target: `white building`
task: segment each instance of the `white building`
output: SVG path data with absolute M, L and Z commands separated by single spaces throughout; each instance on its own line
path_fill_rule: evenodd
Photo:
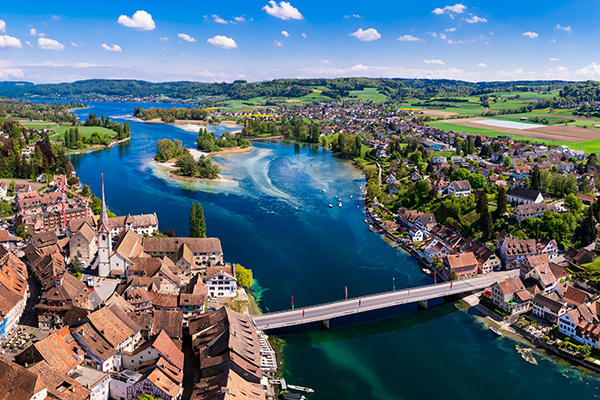
M 206 275 L 204 279 L 206 285 L 208 289 L 208 295 L 211 297 L 235 297 L 237 292 L 237 279 L 235 278 L 235 274 L 233 266 L 220 266 L 218 267 L 211 267 L 207 268 Z
M 456 196 L 469 196 L 471 193 L 471 186 L 469 182 L 470 181 L 464 180 L 462 181 L 454 181 L 449 184 L 447 188 L 448 195 L 449 194 L 453 194 Z

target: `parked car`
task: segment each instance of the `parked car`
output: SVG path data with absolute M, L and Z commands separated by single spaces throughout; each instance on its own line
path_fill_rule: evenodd
M 212 303 L 217 302 L 219 301 L 215 298 L 209 298 L 207 301 Z

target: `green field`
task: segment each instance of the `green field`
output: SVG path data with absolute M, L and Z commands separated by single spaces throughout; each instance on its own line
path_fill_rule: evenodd
M 93 132 L 98 132 L 103 135 L 106 134 L 110 136 L 117 135 L 115 131 L 103 127 L 87 126 L 79 126 L 78 129 L 80 134 L 85 137 L 89 138 Z M 64 134 L 68 128 L 72 127 L 64 125 L 63 126 L 59 126 L 52 129 L 56 134 L 51 136 L 51 139 L 57 139 L 64 140 Z
M 352 98 L 356 97 L 356 101 L 357 100 L 362 102 L 369 101 L 376 103 L 381 103 L 387 101 L 387 96 L 378 92 L 377 88 L 365 88 L 360 91 L 350 91 L 350 97 Z
M 38 128 L 36 129 L 52 128 L 57 126 L 57 124 L 53 122 L 45 121 L 37 121 L 33 120 L 35 121 L 19 121 L 19 124 L 27 128 Z

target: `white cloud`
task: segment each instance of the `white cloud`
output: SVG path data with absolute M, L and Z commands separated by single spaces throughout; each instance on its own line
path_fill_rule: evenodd
M 7 80 L 13 78 L 24 78 L 23 70 L 15 68 L 11 68 L 11 63 L 0 60 L 0 79 L 5 80 Z
M 422 63 L 429 64 L 443 65 L 446 63 L 439 59 L 425 59 L 421 61 L 424 62 Z
M 450 14 L 453 13 L 462 14 L 467 8 L 466 6 L 460 3 L 458 3 L 452 6 L 446 6 L 443 8 L 436 8 L 431 12 L 438 15 L 440 15 L 446 13 Z
M 217 35 L 212 38 L 207 39 L 209 40 L 206 41 L 214 46 L 219 47 L 224 49 L 228 49 L 237 48 L 237 45 L 234 39 L 225 36 L 219 35 Z
M 285 31 L 281 31 L 281 33 L 284 37 L 288 38 L 290 35 L 287 31 L 283 30 Z
M 537 38 L 539 36 L 538 33 L 530 31 L 526 32 L 525 31 L 522 35 L 530 38 L 531 39 Z
M 79 47 L 79 45 L 72 41 L 69 43 L 74 47 Z
M 448 32 L 455 32 L 456 30 L 456 29 L 454 26 L 453 28 L 449 28 L 444 31 Z
M 344 15 L 345 20 L 346 19 L 355 18 L 359 19 L 363 17 L 358 14 L 354 14 L 350 15 Z
M 269 4 L 265 5 L 262 9 L 266 11 L 266 13 L 277 18 L 284 20 L 288 20 L 292 19 L 299 20 L 305 19 L 304 18 L 297 8 L 293 7 L 289 2 L 281 1 L 278 5 L 274 0 L 270 0 Z
M 562 26 L 559 24 L 557 24 L 554 29 L 557 30 L 562 30 L 568 33 L 571 33 L 572 29 L 571 26 Z
M 190 35 L 183 33 L 181 33 L 177 35 L 177 36 L 185 41 L 190 42 L 196 42 L 196 40 L 195 38 L 190 36 Z
M 22 46 L 21 41 L 17 38 L 6 35 L 0 35 L 0 48 L 21 48 Z
M 432 37 L 436 38 L 438 37 L 438 33 L 436 32 L 429 32 L 429 33 Z
M 302 37 L 304 38 L 308 38 L 307 37 L 306 33 L 302 33 Z
M 483 63 L 478 63 L 477 66 L 483 68 L 487 68 L 487 64 Z
M 469 24 L 481 22 L 484 23 L 488 22 L 487 19 L 480 17 L 479 17 L 476 15 L 472 15 L 471 17 L 463 19 Z
M 361 41 L 373 41 L 381 38 L 381 34 L 375 29 L 373 28 L 369 28 L 365 30 L 364 31 L 361 27 L 355 32 L 351 33 L 350 36 L 354 36 L 355 37 Z
M 551 60 L 549 61 L 556 62 L 560 60 L 557 58 L 552 57 L 548 59 Z
M 52 18 L 54 20 L 58 21 L 60 20 L 60 16 L 56 15 L 52 15 L 51 19 Z
M 42 49 L 49 50 L 55 50 L 57 51 L 64 50 L 65 46 L 61 43 L 55 40 L 47 38 L 37 38 L 38 47 Z
M 45 33 L 36 32 L 38 31 L 34 28 L 31 28 L 28 34 L 28 36 L 34 36 L 45 37 Z
M 227 24 L 230 22 L 222 18 L 217 15 L 212 15 L 213 21 L 220 24 Z
M 408 42 L 417 41 L 422 41 L 423 39 L 407 34 L 408 35 L 404 35 L 397 38 L 398 41 L 410 41 Z
M 415 69 L 399 67 L 379 66 L 371 66 L 360 64 L 347 68 L 337 68 L 329 66 L 324 66 L 316 68 L 302 68 L 295 70 L 297 77 L 340 77 L 359 76 L 379 77 L 383 76 L 390 77 L 403 77 L 426 78 L 467 79 L 475 81 L 480 79 L 480 74 L 466 73 L 459 69 L 453 68 L 438 70 Z
M 448 39 L 447 38 L 446 34 L 442 33 L 439 34 L 440 39 L 444 40 Z
M 102 43 L 102 48 L 108 51 L 115 52 L 122 52 L 121 46 L 114 44 L 111 46 L 107 45 L 106 43 Z
M 165 42 L 170 40 L 169 37 L 160 37 L 159 40 L 164 41 L 165 41 Z
M 234 20 L 237 22 L 242 22 L 246 21 L 245 17 L 242 15 L 243 16 L 234 17 Z
M 33 45 L 28 41 L 24 42 L 30 47 L 33 47 Z
M 133 28 L 139 30 L 153 30 L 156 26 L 150 14 L 143 10 L 137 10 L 131 18 L 125 15 L 121 15 L 118 19 L 118 23 L 130 28 Z
M 283 43 L 279 41 L 275 40 L 274 41 L 274 45 L 278 47 L 284 47 Z
M 0 32 L 3 33 L 6 31 L 6 25 L 5 21 L 1 20 L 0 21 Z
M 331 61 L 326 59 L 323 59 L 319 61 L 323 64 L 332 64 L 332 62 Z

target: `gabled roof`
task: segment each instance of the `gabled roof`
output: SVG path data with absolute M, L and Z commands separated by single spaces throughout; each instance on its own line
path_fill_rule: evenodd
M 126 339 L 135 335 L 136 333 L 119 318 L 114 311 L 120 310 L 119 308 L 114 305 L 102 308 L 90 314 L 87 318 L 92 326 L 100 333 L 111 346 L 117 347 L 123 343 Z M 126 314 L 121 309 L 121 312 L 128 318 Z M 135 324 L 132 320 L 131 324 Z
M 115 246 L 112 254 L 118 254 L 124 259 L 132 263 L 134 259 L 141 256 L 143 252 L 143 248 L 142 243 L 140 236 L 131 229 L 128 228 L 120 233 L 118 241 Z
M 192 394 L 191 400 L 238 400 L 242 399 L 247 400 L 265 400 L 265 394 L 260 384 L 252 383 L 247 381 L 232 370 L 230 369 L 207 380 L 202 381 L 196 385 Z
M 181 244 L 185 244 L 193 253 L 222 253 L 222 249 L 220 240 L 216 238 L 185 238 L 143 237 L 143 244 L 145 250 L 150 253 L 154 252 L 175 253 Z
M 30 399 L 36 394 L 42 391 L 46 386 L 38 374 L 12 362 L 0 358 L 0 377 L 3 377 L 0 381 L 0 400 Z
M 471 190 L 471 186 L 469 182 L 470 181 L 464 180 L 460 181 L 454 181 L 449 184 L 449 186 L 451 186 L 457 191 L 464 191 Z
M 515 293 L 522 290 L 526 290 L 520 278 L 516 277 L 514 278 L 510 278 L 500 281 L 497 283 L 502 293 L 506 295 Z
M 518 186 L 515 186 L 507 191 L 507 196 L 517 197 L 520 198 L 532 201 L 535 201 L 541 193 L 540 191 L 526 188 Z

